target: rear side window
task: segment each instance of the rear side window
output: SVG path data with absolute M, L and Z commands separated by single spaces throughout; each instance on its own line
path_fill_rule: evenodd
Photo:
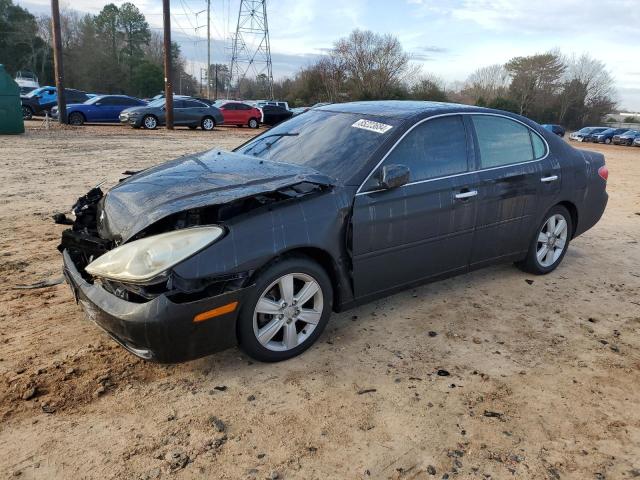
M 184 108 L 202 108 L 206 106 L 200 102 L 193 100 L 185 100 L 184 103 Z
M 467 171 L 467 140 L 465 128 L 461 116 L 447 116 L 429 120 L 419 125 L 409 132 L 393 150 L 385 160 L 385 165 L 398 164 L 406 165 L 409 169 L 411 182 L 435 178 L 460 173 Z
M 481 168 L 488 168 L 530 161 L 545 156 L 545 145 L 541 138 L 524 125 L 507 118 L 489 115 L 473 115 L 472 118 L 478 141 L 480 153 L 480 160 Z

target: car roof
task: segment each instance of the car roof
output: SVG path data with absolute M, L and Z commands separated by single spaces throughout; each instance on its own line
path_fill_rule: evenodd
M 332 104 L 316 108 L 315 110 L 378 116 L 393 118 L 404 119 L 420 115 L 428 114 L 447 113 L 466 110 L 470 111 L 487 112 L 498 112 L 495 110 L 453 103 L 422 101 L 387 100 L 383 101 L 367 101 Z

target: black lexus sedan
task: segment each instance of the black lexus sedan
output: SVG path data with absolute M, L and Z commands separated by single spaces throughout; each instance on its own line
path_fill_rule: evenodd
M 606 184 L 608 173 L 603 154 L 574 149 L 556 135 L 524 117 L 500 111 L 445 103 L 385 101 L 333 104 L 308 111 L 261 134 L 233 151 L 211 150 L 174 160 L 129 176 L 105 194 L 97 187 L 79 199 L 74 208 L 75 224 L 63 233 L 60 249 L 68 282 L 87 315 L 123 346 L 140 357 L 171 363 L 196 358 L 238 344 L 251 356 L 262 361 L 278 361 L 300 354 L 317 340 L 332 314 L 412 286 L 502 262 L 513 262 L 528 273 L 547 274 L 561 263 L 571 240 L 598 222 L 607 204 Z

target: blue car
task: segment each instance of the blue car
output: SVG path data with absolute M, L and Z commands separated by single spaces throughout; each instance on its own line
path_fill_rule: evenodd
M 608 144 L 612 143 L 614 136 L 623 134 L 630 129 L 624 128 L 610 128 L 606 130 L 599 133 L 594 134 L 590 136 L 593 143 L 601 143 Z
M 81 125 L 86 122 L 93 123 L 119 123 L 119 115 L 123 110 L 128 108 L 146 105 L 146 102 L 137 98 L 124 95 L 100 95 L 91 98 L 83 103 L 67 104 L 67 120 L 70 125 Z M 52 116 L 57 117 L 57 107 L 52 108 Z

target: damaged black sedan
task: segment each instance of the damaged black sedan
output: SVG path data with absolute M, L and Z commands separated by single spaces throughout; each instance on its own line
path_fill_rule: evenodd
M 252 357 L 265 361 L 283 360 L 301 353 L 319 337 L 331 314 L 411 286 L 501 262 L 514 262 L 525 270 L 539 275 L 553 271 L 562 260 L 571 240 L 594 225 L 605 210 L 607 169 L 602 154 L 576 150 L 549 131 L 523 117 L 499 111 L 443 103 L 387 101 L 328 105 L 292 118 L 230 152 L 213 150 L 185 157 L 131 175 L 105 194 L 97 187 L 76 202 L 74 225 L 63 233 L 61 245 L 66 278 L 86 314 L 128 350 L 143 358 L 164 362 L 186 361 L 238 344 Z

